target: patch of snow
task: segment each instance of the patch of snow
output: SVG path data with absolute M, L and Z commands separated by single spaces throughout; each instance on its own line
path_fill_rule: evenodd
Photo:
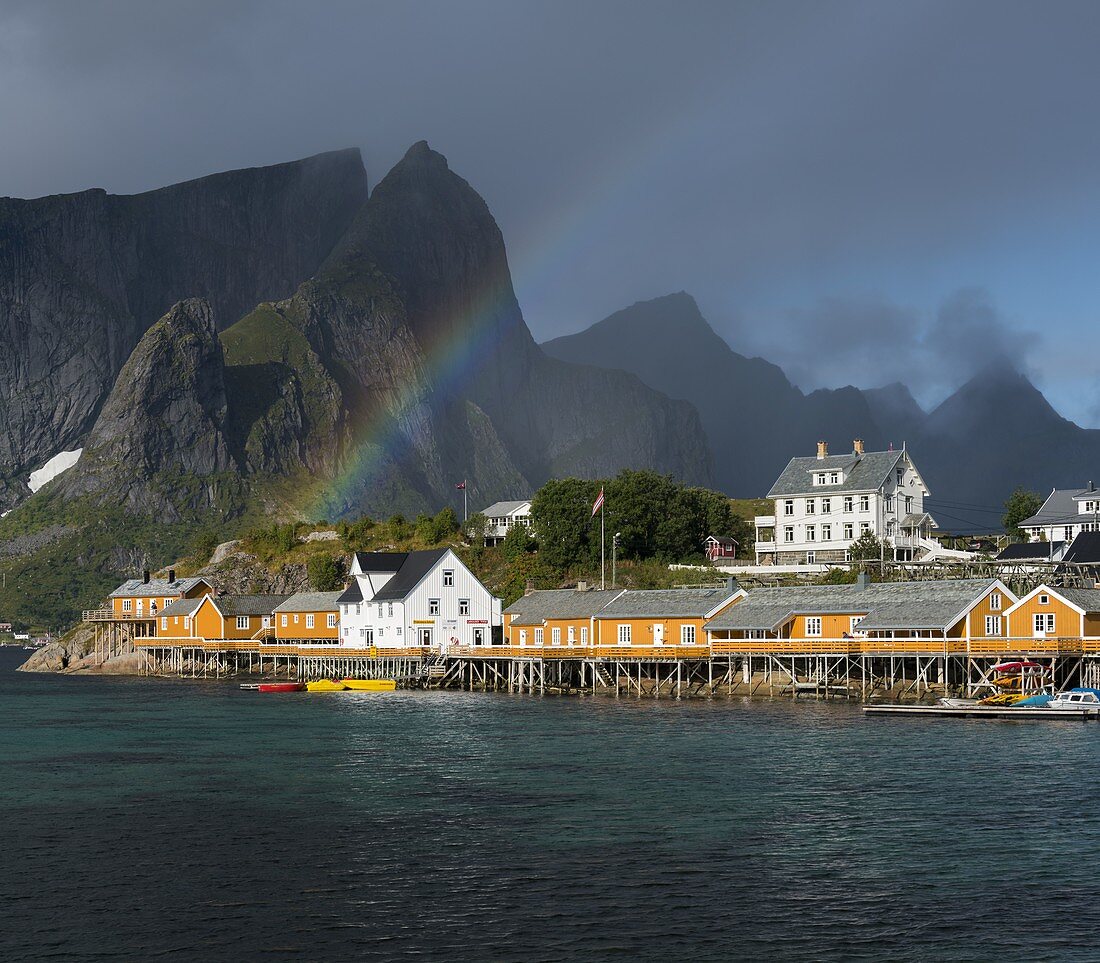
M 34 471 L 30 475 L 28 483 L 31 492 L 36 492 L 51 480 L 77 463 L 84 449 L 79 448 L 72 451 L 63 451 L 52 457 L 40 468 Z

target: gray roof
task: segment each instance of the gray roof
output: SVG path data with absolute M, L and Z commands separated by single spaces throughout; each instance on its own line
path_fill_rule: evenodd
M 238 616 L 271 615 L 277 607 L 285 601 L 289 596 L 282 594 L 260 594 L 258 595 L 227 595 L 214 598 L 217 608 L 227 617 Z
M 200 583 L 210 585 L 203 577 L 192 577 L 169 581 L 165 579 L 152 579 L 146 582 L 141 579 L 131 579 L 126 581 L 111 593 L 110 597 L 158 597 L 185 594 Z
M 740 589 L 723 585 L 712 588 L 693 589 L 630 590 L 624 592 L 598 612 L 595 617 L 601 619 L 623 618 L 702 617 L 730 599 Z
M 405 558 L 395 574 L 374 597 L 371 601 L 392 601 L 403 600 L 419 583 L 424 577 L 443 557 L 450 550 L 446 549 L 415 551 L 405 553 Z
M 333 592 L 300 592 L 292 595 L 274 609 L 275 612 L 336 611 L 338 604 L 337 600 L 344 594 L 341 590 Z
M 512 625 L 537 625 L 548 619 L 591 618 L 611 601 L 624 593 L 623 589 L 583 591 L 565 589 L 534 591 L 518 599 L 504 610 L 506 614 L 514 615 Z
M 1037 541 L 1015 543 L 1008 545 L 998 553 L 994 561 L 1011 563 L 1028 560 L 1035 561 L 1060 560 L 1063 556 L 1066 543 L 1062 541 Z
M 357 579 L 353 578 L 345 591 L 339 595 L 336 601 L 336 605 L 345 605 L 362 602 L 364 598 Z
M 731 607 L 707 624 L 707 628 L 720 630 L 775 629 L 792 616 L 800 614 L 866 614 L 859 626 L 860 631 L 879 629 L 947 629 L 956 621 L 958 614 L 995 584 L 996 579 L 961 579 L 953 580 L 872 583 L 863 587 L 857 584 L 829 586 L 798 586 L 750 589 L 747 598 Z
M 1036 514 L 1019 523 L 1019 527 L 1033 527 L 1077 523 L 1089 520 L 1091 516 L 1080 513 L 1075 499 L 1088 494 L 1095 495 L 1100 501 L 1100 492 L 1090 492 L 1086 489 L 1055 489 L 1048 496 Z
M 181 599 L 172 603 L 160 611 L 160 616 L 188 616 L 192 615 L 202 602 L 206 596 L 190 599 Z
M 867 452 L 861 456 L 852 453 L 828 456 L 822 459 L 812 456 L 792 458 L 768 493 L 768 498 L 796 495 L 817 495 L 828 496 L 834 493 L 861 491 L 876 491 L 881 487 L 903 454 L 902 450 L 879 452 Z M 844 482 L 835 485 L 813 486 L 811 476 L 818 471 L 839 471 L 845 472 Z
M 1086 612 L 1095 612 L 1100 611 L 1100 589 L 1062 588 L 1055 588 L 1051 590 Z
M 498 501 L 481 512 L 487 517 L 497 517 L 510 515 L 521 508 L 531 504 L 530 498 L 523 500 Z
M 933 527 L 938 527 L 938 525 L 933 517 L 926 512 L 919 513 L 911 513 L 903 517 L 900 528 L 914 528 L 919 527 L 926 521 L 930 523 Z

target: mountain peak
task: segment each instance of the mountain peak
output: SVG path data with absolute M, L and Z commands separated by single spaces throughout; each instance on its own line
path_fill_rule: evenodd
M 414 167 L 442 171 L 449 171 L 449 166 L 445 156 L 431 148 L 426 140 L 422 140 L 415 143 L 407 150 L 402 159 L 394 169 L 405 167 Z

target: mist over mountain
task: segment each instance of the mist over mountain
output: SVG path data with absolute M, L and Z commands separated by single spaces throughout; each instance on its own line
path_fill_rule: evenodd
M 555 357 L 628 370 L 671 397 L 687 399 L 699 410 L 714 460 L 716 483 L 732 496 L 762 497 L 792 456 L 812 454 L 817 440 L 827 440 L 833 453 L 850 450 L 852 439 L 861 437 L 869 448 L 907 445 L 932 493 L 930 506 L 945 530 L 993 530 L 1000 526 L 1001 505 L 1015 487 L 1022 486 L 1044 494 L 1054 487 L 1077 487 L 1100 473 L 1100 431 L 1082 428 L 1058 414 L 1028 378 L 1013 367 L 1002 350 L 929 414 L 921 408 L 906 385 L 896 382 L 877 388 L 822 389 L 806 395 L 793 386 L 781 369 L 764 360 L 740 355 L 712 330 L 689 295 L 681 293 L 634 304 L 578 333 L 546 342 L 544 350 Z M 937 322 L 941 327 L 974 311 L 965 297 L 959 297 L 942 311 Z M 972 329 L 954 334 L 952 343 L 972 343 Z M 995 321 L 985 313 L 980 327 L 987 330 Z

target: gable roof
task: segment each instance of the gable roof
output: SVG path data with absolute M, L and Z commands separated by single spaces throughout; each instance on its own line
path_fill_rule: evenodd
M 1031 599 L 1040 594 L 1047 594 L 1058 597 L 1084 613 L 1100 612 L 1100 589 L 1089 589 L 1054 587 L 1044 583 L 1022 597 L 1005 611 L 1006 616 L 1023 605 Z
M 210 583 L 203 577 L 191 577 L 170 581 L 163 579 L 152 579 L 147 582 L 137 578 L 128 580 L 123 583 L 110 594 L 109 598 L 122 597 L 157 597 L 183 594 L 190 591 L 196 586 L 201 583 L 210 587 Z
M 1061 560 L 1066 543 L 1062 541 L 1037 541 L 1016 543 L 1008 545 L 998 553 L 994 561 L 999 562 L 1015 562 L 1027 560 L 1036 561 Z
M 1076 536 L 1060 560 L 1070 563 L 1083 564 L 1100 563 L 1100 532 L 1081 532 Z
M 420 582 L 428 573 L 450 550 L 445 548 L 404 553 L 404 558 L 393 577 L 375 594 L 372 601 L 394 601 L 404 599 Z M 391 571 L 391 569 L 384 569 L 381 571 Z
M 739 544 L 736 539 L 726 536 L 721 536 L 709 535 L 704 539 L 704 543 L 713 541 L 722 546 L 725 547 L 735 546 Z
M 264 615 L 271 615 L 277 607 L 290 596 L 283 594 L 256 594 L 254 595 L 227 595 L 216 597 L 210 596 L 211 600 L 225 617 Z
M 766 496 L 771 498 L 803 494 L 820 494 L 824 496 L 839 492 L 868 491 L 878 490 L 886 480 L 903 454 L 903 450 L 881 452 L 867 452 L 860 456 L 853 453 L 830 456 L 820 459 L 815 456 L 796 457 L 792 458 Z M 844 482 L 835 485 L 813 486 L 811 475 L 821 471 L 840 471 L 844 473 Z
M 338 608 L 338 600 L 344 593 L 340 591 L 333 592 L 300 592 L 292 595 L 275 607 L 274 612 L 301 612 L 334 611 Z
M 702 589 L 691 589 L 629 590 L 623 592 L 595 615 L 596 619 L 681 617 L 692 618 L 703 618 L 742 591 L 739 587 L 730 588 L 726 585 Z
M 1079 512 L 1075 499 L 1089 494 L 1100 498 L 1100 493 L 1090 492 L 1086 489 L 1053 489 L 1036 514 L 1020 522 L 1019 527 L 1034 527 L 1076 523 L 1089 520 L 1089 516 Z
M 174 602 L 162 609 L 159 614 L 161 617 L 170 616 L 190 616 L 195 612 L 202 603 L 206 596 L 189 599 L 181 599 Z
M 531 499 L 523 500 L 497 501 L 481 512 L 487 517 L 497 517 L 510 515 L 525 507 L 531 506 Z
M 403 552 L 356 552 L 353 557 L 363 572 L 397 572 L 409 553 Z
M 516 617 L 511 620 L 511 625 L 538 625 L 549 619 L 591 618 L 611 601 L 624 593 L 624 589 L 581 591 L 565 589 L 535 591 L 523 596 L 503 611 Z
M 727 630 L 762 629 L 772 631 L 792 617 L 801 614 L 866 614 L 859 624 L 859 630 L 922 629 L 946 629 L 955 624 L 967 607 L 999 583 L 997 579 L 960 579 L 952 580 L 872 583 L 868 585 L 802 586 L 750 589 L 743 601 L 729 608 L 707 624 L 706 629 Z

